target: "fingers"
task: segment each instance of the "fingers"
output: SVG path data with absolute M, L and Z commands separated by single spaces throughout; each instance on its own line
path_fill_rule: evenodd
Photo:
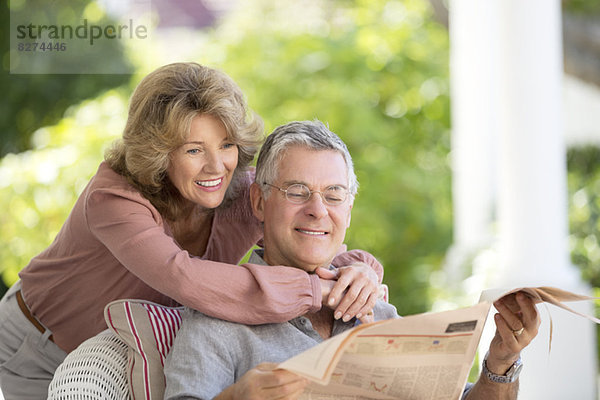
M 358 317 L 357 315 L 357 317 L 361 322 L 361 323 L 365 324 L 369 323 L 374 322 L 374 315 L 372 311 L 368 311 L 364 313 L 358 313 L 362 316 Z
M 302 378 L 283 384 L 270 387 L 264 389 L 261 393 L 261 399 L 283 399 L 287 400 L 296 399 L 300 397 L 304 390 L 307 385 L 308 381 Z
M 534 301 L 529 297 L 520 292 L 509 298 L 504 298 L 494 303 L 496 307 L 512 332 L 519 338 L 525 331 L 532 337 L 536 336 L 539 326 L 541 322 Z
M 324 304 L 328 304 L 333 298 L 331 295 L 331 291 L 332 291 L 335 285 L 336 281 L 325 279 L 320 279 L 321 289 L 322 299 L 322 303 Z
M 493 304 L 506 322 L 508 329 L 512 331 L 517 331 L 524 327 L 520 317 L 519 309 L 512 311 L 508 306 L 506 302 L 503 301 L 499 301 Z
M 537 335 L 541 320 L 534 301 L 529 297 L 520 293 L 516 296 L 520 306 L 522 318 L 523 323 L 530 334 Z
M 376 296 L 372 295 L 375 289 L 370 285 L 359 287 L 360 284 L 355 282 L 350 287 L 336 308 L 334 315 L 336 319 L 342 319 L 345 323 L 355 316 L 360 319 L 364 315 L 370 313 L 375 304 Z
M 351 268 L 343 267 L 338 270 L 338 279 L 331 291 L 329 295 L 328 301 L 327 305 L 332 308 L 335 306 L 339 307 L 341 300 L 345 295 L 345 292 L 356 277 L 354 277 L 354 272 Z M 356 292 L 357 287 L 350 295 L 356 297 L 357 293 Z M 348 298 L 347 301 L 352 299 Z
M 536 337 L 541 322 L 534 302 L 531 298 L 520 292 L 515 295 L 506 296 L 501 299 L 493 303 L 499 313 L 494 316 L 496 327 L 496 333 L 491 342 L 488 355 L 487 366 L 490 371 L 499 374 L 504 374 L 518 358 L 521 352 Z
M 503 317 L 501 314 L 496 314 L 494 317 L 497 330 L 497 334 L 499 334 L 506 349 L 506 353 L 511 353 L 499 358 L 506 358 L 512 354 L 516 354 L 520 352 L 522 348 L 520 346 L 514 333 L 512 328 L 509 324 Z M 521 337 L 523 334 L 521 332 Z
M 378 298 L 378 294 L 371 292 L 367 300 L 363 306 L 359 310 L 355 312 L 355 308 L 353 307 L 358 307 L 358 303 L 354 303 L 347 311 L 346 314 L 351 315 L 355 315 L 357 319 L 358 319 L 363 323 L 369 323 L 374 321 L 374 315 L 372 311 Z
M 372 310 L 376 302 L 378 294 L 378 284 L 369 276 L 368 271 L 364 268 L 371 269 L 368 267 L 356 267 L 343 267 L 339 269 L 339 278 L 335 285 L 331 291 L 328 301 L 328 306 L 335 307 L 334 318 L 341 319 L 346 322 L 355 316 L 360 319 L 366 316 L 366 321 L 372 320 L 368 315 Z M 335 305 L 335 300 L 341 297 L 339 304 Z
M 291 372 L 277 368 L 277 364 L 271 363 L 263 363 L 250 370 L 235 384 L 237 389 L 235 398 L 246 399 L 297 399 L 304 390 L 309 381 Z
M 513 299 L 508 301 L 504 298 L 493 303 L 499 313 L 494 316 L 497 329 L 496 336 L 490 348 L 490 358 L 492 357 L 499 362 L 503 361 L 507 363 L 513 362 L 524 348 L 532 341 L 537 334 L 541 322 L 534 302 L 527 296 L 519 292 Z
M 322 279 L 330 280 L 335 279 L 339 276 L 338 275 L 337 269 L 328 269 L 321 267 L 320 267 L 315 270 L 316 275 L 317 275 Z
M 286 370 L 280 369 L 272 369 L 266 372 L 265 386 L 261 389 L 262 397 L 260 398 L 269 399 L 295 399 L 301 394 L 308 383 L 308 380 Z M 269 363 L 268 369 L 277 365 Z
M 504 305 L 508 307 L 513 313 L 515 313 L 519 312 L 520 308 L 520 307 L 516 299 L 516 295 L 515 293 L 511 293 L 511 294 L 505 296 L 500 299 Z

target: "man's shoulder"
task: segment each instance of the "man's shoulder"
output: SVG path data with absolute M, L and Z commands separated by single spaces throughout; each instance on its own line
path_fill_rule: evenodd
M 288 323 L 275 323 L 269 324 L 249 325 L 242 323 L 225 320 L 207 315 L 201 312 L 185 306 L 182 316 L 182 328 L 184 328 L 192 333 L 201 330 L 207 335 L 218 335 L 215 337 L 225 340 L 229 340 L 233 337 L 240 338 L 244 336 L 260 336 L 273 330 L 277 331 L 288 325 Z
M 239 325 L 239 324 L 210 316 L 199 311 L 188 307 L 184 307 L 182 314 L 182 322 L 185 324 L 202 324 L 202 326 L 210 326 L 229 325 L 227 324 L 235 325 Z
M 185 307 L 182 313 L 182 325 L 176 337 L 176 341 L 180 346 L 184 346 L 184 343 L 190 344 L 199 343 L 216 347 L 227 346 L 227 343 L 237 342 L 242 338 L 247 336 L 245 325 L 212 317 L 196 310 Z
M 373 309 L 374 316 L 376 321 L 399 317 L 397 310 L 395 306 L 382 300 L 378 300 L 375 305 Z

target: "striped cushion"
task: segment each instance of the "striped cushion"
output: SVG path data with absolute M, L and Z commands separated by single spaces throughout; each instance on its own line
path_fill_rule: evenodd
M 163 399 L 165 384 L 165 380 L 163 372 L 164 361 L 173 343 L 175 336 L 181 325 L 181 313 L 183 307 L 173 308 L 160 305 L 145 300 L 119 300 L 109 303 L 105 308 L 105 317 L 108 327 L 128 345 L 128 359 L 127 378 L 132 399 L 139 400 Z

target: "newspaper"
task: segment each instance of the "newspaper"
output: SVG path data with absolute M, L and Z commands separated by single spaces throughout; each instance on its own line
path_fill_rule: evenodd
M 331 338 L 308 350 L 280 364 L 279 368 L 286 369 L 309 379 L 311 383 L 300 398 L 306 400 L 337 399 L 348 400 L 389 399 L 432 400 L 456 400 L 460 399 L 468 377 L 491 305 L 494 300 L 521 291 L 535 299 L 536 303 L 547 302 L 596 322 L 600 321 L 594 317 L 579 313 L 561 303 L 565 301 L 592 300 L 596 298 L 576 294 L 550 287 L 518 288 L 499 295 L 491 291 L 484 292 L 479 303 L 470 307 L 449 311 L 422 314 L 361 325 Z

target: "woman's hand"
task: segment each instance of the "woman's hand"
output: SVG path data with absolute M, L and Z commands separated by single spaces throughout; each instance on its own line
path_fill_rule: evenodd
M 330 270 L 323 268 L 317 268 L 316 273 L 321 279 L 323 299 L 323 304 L 335 310 L 334 315 L 336 319 L 342 318 L 344 322 L 356 317 L 363 323 L 374 322 L 372 310 L 378 297 L 379 291 L 379 283 L 377 275 L 373 269 L 367 265 L 362 263 L 358 263 L 350 266 L 342 267 L 335 270 Z
M 537 334 L 541 321 L 534 302 L 531 298 L 520 292 L 503 297 L 503 298 L 493 303 L 499 313 L 494 316 L 497 329 L 494 337 L 490 345 L 489 353 L 487 363 L 487 368 L 492 372 L 501 375 L 503 375 L 519 357 L 521 351 L 532 341 Z
M 309 381 L 291 372 L 277 368 L 277 364 L 273 363 L 262 363 L 246 372 L 236 383 L 228 387 L 219 395 L 214 399 L 225 400 L 269 400 L 273 399 L 292 400 L 299 398 Z

